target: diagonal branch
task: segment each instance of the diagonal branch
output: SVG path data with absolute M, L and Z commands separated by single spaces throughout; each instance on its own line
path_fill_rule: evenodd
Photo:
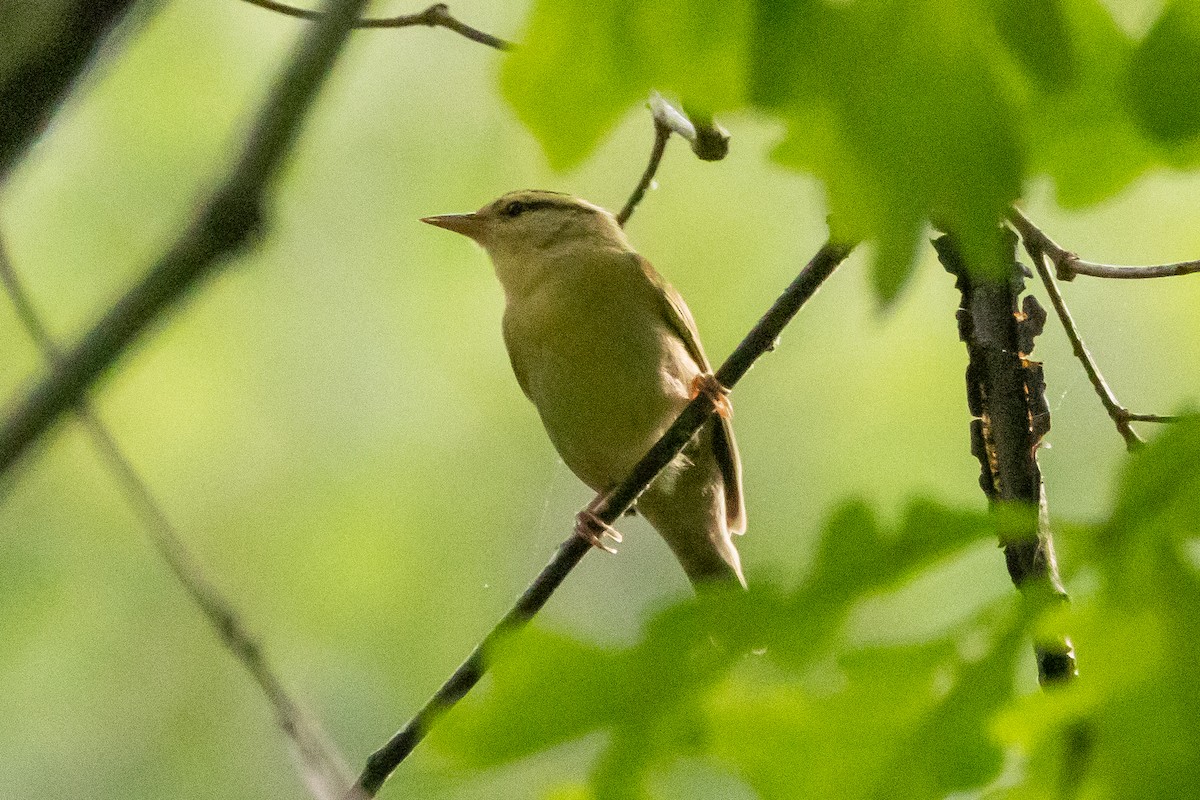
M 45 127 L 79 76 L 83 73 L 110 32 L 121 24 L 134 4 L 131 0 L 71 0 L 43 5 L 43 9 L 37 11 L 37 4 L 28 4 L 25 10 L 8 11 L 21 15 L 50 15 L 54 22 L 36 26 L 37 47 L 16 47 L 16 56 L 7 54 L 0 65 L 0 181 L 7 174 Z M 5 30 L 6 45 L 10 51 L 9 37 L 22 35 Z M 28 52 L 25 57 L 19 56 L 23 48 Z
M 1148 266 L 1116 266 L 1087 261 L 1056 243 L 1014 206 L 1009 215 L 1009 221 L 1019 232 L 1027 250 L 1032 248 L 1041 252 L 1054 264 L 1058 279 L 1069 282 L 1079 275 L 1113 279 L 1146 279 L 1176 276 L 1200 272 L 1200 260 Z
M 222 642 L 258 685 L 274 711 L 277 725 L 293 745 L 305 780 L 317 798 L 334 797 L 344 792 L 351 779 L 344 761 L 319 726 L 290 694 L 232 605 L 206 576 L 198 561 L 148 486 L 90 403 L 85 400 L 76 405 L 75 413 L 96 450 L 141 521 L 153 545 L 187 594 L 206 619 Z M 0 237 L 0 278 L 23 326 L 49 365 L 58 362 L 60 352 L 26 292 L 8 256 L 4 241 Z
M 262 232 L 265 194 L 296 140 L 305 117 L 367 0 L 328 0 L 326 15 L 306 32 L 255 121 L 241 155 L 225 181 L 201 207 L 200 212 L 165 255 L 72 347 L 64 352 L 55 366 L 10 410 L 0 430 L 0 476 L 9 471 L 24 453 L 90 390 L 139 337 L 198 284 L 252 244 Z
M 421 741 L 438 719 L 463 698 L 487 671 L 491 652 L 497 643 L 529 622 L 592 547 L 580 537 L 572 534 L 509 611 L 411 720 L 369 758 L 356 787 L 368 797 L 374 797 L 384 782 Z M 716 372 L 715 379 L 723 386 L 731 390 L 760 356 L 772 349 L 781 331 L 851 251 L 852 246 L 830 242 L 823 246 Z M 588 506 L 604 524 L 613 525 L 664 468 L 670 463 L 714 412 L 713 400 L 704 392 L 695 398 L 622 482 L 605 495 L 599 496 Z
M 437 3 L 418 13 L 381 18 L 368 18 L 358 20 L 354 27 L 361 29 L 392 29 L 417 26 L 442 27 L 459 34 L 470 40 L 501 50 L 510 50 L 515 47 L 512 43 L 462 23 L 451 15 L 447 5 L 443 3 Z M 321 18 L 324 13 L 294 7 L 275 0 L 244 0 L 250 4 L 285 15 L 306 20 L 316 20 Z
M 1052 304 L 1072 346 L 1074 354 L 1081 363 L 1101 402 L 1126 444 L 1127 450 L 1134 451 L 1146 443 L 1131 427 L 1131 421 L 1140 421 L 1165 423 L 1176 421 L 1178 417 L 1149 414 L 1134 414 L 1121 405 L 1099 370 L 1094 358 L 1083 341 L 1057 284 L 1046 263 L 1046 258 L 1058 265 L 1062 263 L 1063 254 L 1074 258 L 1051 240 L 1015 206 L 1009 214 L 1009 222 L 1017 231 L 1051 300 Z M 1062 278 L 1062 266 L 1056 269 Z

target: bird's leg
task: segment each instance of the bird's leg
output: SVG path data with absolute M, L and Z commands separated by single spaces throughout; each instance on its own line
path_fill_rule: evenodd
M 729 390 L 718 381 L 712 373 L 707 372 L 697 375 L 692 381 L 689 399 L 694 399 L 702 394 L 706 396 L 712 404 L 716 413 L 724 419 L 730 419 L 732 415 L 732 406 L 728 399 Z
M 622 543 L 622 535 L 614 528 L 600 519 L 594 510 L 594 502 L 576 515 L 575 534 L 579 536 L 594 546 L 609 553 L 616 554 L 616 549 L 604 542 L 604 537 L 607 537 L 617 544 Z

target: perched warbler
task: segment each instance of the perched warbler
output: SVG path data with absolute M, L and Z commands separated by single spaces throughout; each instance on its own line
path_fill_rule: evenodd
M 526 190 L 509 193 L 473 213 L 426 217 L 424 222 L 468 236 L 487 250 L 506 297 L 502 333 L 518 383 L 537 409 L 552 442 L 568 467 L 591 489 L 602 493 L 620 482 L 699 392 L 709 393 L 718 411 L 638 500 L 637 509 L 667 542 L 693 584 L 734 580 L 745 586 L 739 556 L 730 535 L 744 533 L 746 521 L 741 482 L 741 466 L 724 391 L 713 378 L 692 316 L 680 295 L 634 250 L 612 213 L 578 198 L 555 192 Z M 589 510 L 580 513 L 575 532 L 606 550 L 602 536 L 620 542 L 620 535 Z

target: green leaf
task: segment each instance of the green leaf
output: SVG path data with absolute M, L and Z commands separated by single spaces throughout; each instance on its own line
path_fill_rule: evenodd
M 1055 180 L 1058 201 L 1069 207 L 1082 207 L 1106 199 L 1128 185 L 1156 161 L 1155 149 L 1147 142 L 1128 111 L 1125 96 L 1126 74 L 1134 43 L 1103 6 L 1093 0 L 1064 0 L 1063 9 L 1075 62 L 1075 81 L 1068 91 L 1044 91 L 1033 85 L 1026 100 L 1025 137 L 1030 149 L 1032 172 L 1045 172 Z
M 1200 473 L 1197 469 L 1197 455 L 1200 451 L 1200 418 L 1192 414 L 1179 423 L 1171 426 L 1148 448 L 1131 459 L 1121 482 L 1119 502 L 1101 543 L 1105 548 L 1100 554 L 1103 565 L 1113 569 L 1112 580 L 1120 580 L 1120 562 L 1133 557 L 1133 552 L 1143 547 L 1164 544 L 1156 537 L 1131 537 L 1126 534 L 1128 528 L 1138 529 L 1152 523 L 1159 526 L 1168 539 L 1178 546 L 1180 537 L 1194 536 L 1197 531 L 1194 513 L 1200 493 Z
M 983 721 L 1010 691 L 1012 668 L 990 660 L 1010 658 L 1015 639 L 1011 621 L 992 617 L 926 645 L 839 652 L 832 695 L 826 688 L 813 695 L 812 676 L 826 670 L 847 616 L 864 597 L 896 586 L 993 533 L 985 514 L 949 511 L 926 501 L 911 505 L 895 530 L 884 530 L 864 504 L 847 504 L 829 520 L 811 576 L 793 592 L 783 593 L 755 583 L 750 591 L 713 594 L 668 609 L 647 623 L 642 639 L 630 648 L 599 648 L 535 630 L 513 638 L 498 656 L 490 690 L 461 704 L 431 736 L 436 747 L 459 764 L 476 768 L 501 765 L 594 731 L 607 731 L 609 739 L 592 772 L 591 783 L 595 798 L 644 798 L 654 771 L 682 757 L 708 756 L 731 761 L 756 785 L 776 781 L 755 765 L 758 739 L 731 745 L 729 729 L 767 725 L 759 733 L 780 738 L 787 756 L 776 767 L 790 773 L 796 760 L 825 747 L 830 728 L 848 740 L 851 718 L 880 770 L 895 758 L 915 762 L 924 739 L 952 732 L 960 741 L 942 744 L 913 775 L 914 787 L 977 785 L 998 769 L 999 753 L 981 739 L 987 731 Z M 789 721 L 792 710 L 812 707 L 812 715 Z M 993 655 L 978 656 L 979 642 Z M 774 712 L 787 716 L 771 727 Z M 804 737 L 791 737 L 793 723 Z M 758 709 L 772 709 L 761 721 Z
M 530 629 L 506 641 L 493 655 L 492 686 L 484 703 L 476 697 L 461 702 L 431 733 L 431 743 L 465 767 L 486 768 L 515 761 L 603 727 L 613 719 L 606 675 L 619 669 L 619 659 L 614 653 L 556 634 Z
M 1159 141 L 1173 143 L 1200 135 L 1200 5 L 1193 0 L 1174 0 L 1165 10 L 1132 56 L 1129 75 L 1129 102 L 1134 116 L 1146 132 Z
M 811 57 L 820 73 L 814 101 L 796 93 L 793 104 L 781 108 L 789 123 L 788 136 L 774 154 L 783 165 L 817 174 L 826 184 L 835 233 L 847 238 L 878 240 L 873 282 L 881 300 L 892 300 L 909 276 L 925 218 L 932 218 L 957 233 L 968 264 L 985 274 L 999 274 L 997 221 L 1019 193 L 1024 158 L 1013 105 L 994 66 L 999 46 L 968 2 L 914 2 L 902 3 L 867 2 L 830 9 L 821 16 L 823 30 L 814 38 L 811 31 L 777 31 L 790 42 L 810 35 L 816 53 Z M 790 18 L 799 25 L 808 21 L 798 16 Z
M 989 6 L 999 35 L 1024 69 L 1044 92 L 1058 92 L 1073 85 L 1076 79 L 1075 48 L 1062 0 L 1043 0 L 1033 3 L 1016 0 L 991 0 Z
M 1026 750 L 1029 758 L 1028 779 L 1009 794 L 1021 798 L 1084 797 L 1096 800 L 1127 798 L 1173 798 L 1193 796 L 1200 774 L 1200 677 L 1196 669 L 1196 653 L 1200 651 L 1200 577 L 1186 547 L 1200 532 L 1200 480 L 1195 465 L 1200 462 L 1200 421 L 1194 419 L 1171 427 L 1130 463 L 1122 485 L 1118 507 L 1110 522 L 1099 529 L 1085 550 L 1101 581 L 1093 596 L 1078 601 L 1064 617 L 1079 651 L 1080 677 L 1066 688 L 1027 699 L 1002 717 L 997 730 Z
M 741 105 L 750 19 L 749 0 L 671 0 L 652 3 L 623 0 L 538 0 L 521 45 L 503 64 L 500 81 L 505 96 L 541 143 L 553 168 L 564 169 L 578 165 L 630 107 L 646 100 L 652 88 L 679 95 L 694 108 L 712 113 Z
M 581 162 L 631 105 L 644 97 L 647 78 L 620 10 L 614 2 L 585 3 L 544 0 L 536 4 L 521 45 L 504 63 L 501 73 L 502 92 L 540 142 L 553 168 L 565 169 Z
M 1010 611 L 987 621 L 989 648 L 980 656 L 953 638 L 912 646 L 864 650 L 841 657 L 836 691 L 817 692 L 797 682 L 781 681 L 765 686 L 730 681 L 712 702 L 713 726 L 724 733 L 714 745 L 717 755 L 735 766 L 764 800 L 790 800 L 797 797 L 880 798 L 936 798 L 956 790 L 981 786 L 998 775 L 1003 755 L 988 733 L 987 721 L 1012 694 L 1013 660 L 1023 639 Z
M 833 236 L 846 241 L 875 240 L 872 286 L 882 302 L 893 300 L 908 282 L 927 223 L 953 231 L 972 271 L 1000 277 L 1008 269 L 998 247 L 998 223 L 1031 174 L 1049 173 L 1064 204 L 1078 206 L 1105 200 L 1162 160 L 1182 167 L 1200 161 L 1200 8 L 1193 0 L 1173 1 L 1137 49 L 1100 0 L 860 0 L 851 4 L 808 0 L 598 0 L 539 1 L 535 6 L 524 45 L 506 62 L 501 76 L 506 95 L 545 148 L 551 164 L 562 169 L 579 163 L 626 111 L 655 89 L 676 93 L 691 107 L 708 113 L 745 106 L 771 112 L 786 124 L 786 135 L 772 155 L 781 165 L 818 176 L 826 187 Z

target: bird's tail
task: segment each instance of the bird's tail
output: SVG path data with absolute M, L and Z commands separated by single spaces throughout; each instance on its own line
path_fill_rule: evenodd
M 698 592 L 708 585 L 735 581 L 745 589 L 746 583 L 738 553 L 728 529 L 723 489 L 719 478 L 715 481 L 700 470 L 684 470 L 667 490 L 654 486 L 637 501 L 639 510 L 664 539 Z

